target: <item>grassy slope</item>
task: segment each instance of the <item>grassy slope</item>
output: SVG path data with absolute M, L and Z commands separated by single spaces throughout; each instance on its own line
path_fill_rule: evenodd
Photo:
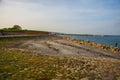
M 0 30 L 1 30 L 5 32 L 49 32 L 47 31 L 43 31 L 31 30 L 9 30 L 5 29 L 7 30 L 1 29 Z
M 18 42 L 22 41 L 18 39 L 14 39 L 7 41 L 9 40 L 0 41 L 0 80 L 4 80 L 8 79 L 13 80 L 28 80 L 26 79 L 33 80 L 43 80 L 58 79 L 62 80 L 63 79 L 68 79 L 72 80 L 84 78 L 91 80 L 97 79 L 102 80 L 111 80 L 109 79 L 117 80 L 117 78 L 120 78 L 120 61 L 118 60 L 99 59 L 97 59 L 82 57 L 77 58 L 73 57 L 64 57 L 45 55 L 40 55 L 35 53 L 24 51 L 19 50 L 15 49 L 8 49 L 4 48 L 4 46 L 16 43 L 16 41 Z

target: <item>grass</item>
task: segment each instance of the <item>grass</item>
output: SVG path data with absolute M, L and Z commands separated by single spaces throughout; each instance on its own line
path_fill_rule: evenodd
M 7 30 L 3 29 L 0 29 L 1 30 L 5 32 L 47 32 L 49 31 L 44 31 L 32 30 L 11 30 L 5 29 Z
M 85 78 L 83 79 L 90 80 L 119 80 L 120 78 L 120 62 L 119 60 L 109 59 L 105 59 L 81 57 L 67 57 L 61 56 L 45 55 L 41 55 L 36 53 L 25 51 L 23 51 L 19 49 L 6 48 L 6 46 L 13 44 L 15 44 L 17 40 L 17 42 L 21 42 L 23 40 L 21 39 L 13 39 L 9 40 L 0 40 L 0 80 L 38 80 L 67 80 L 65 79 L 72 80 L 79 80 Z
M 50 59 L 49 63 L 48 60 L 49 56 L 35 54 L 35 53 L 28 52 L 12 49 L 6 49 L 2 47 L 6 45 L 14 44 L 17 39 L 18 42 L 17 38 L 16 40 L 6 41 L 8 40 L 0 42 L 0 80 L 3 79 L 1 80 L 11 79 L 15 80 L 20 79 L 20 80 L 24 79 L 41 80 L 48 79 L 48 80 L 54 77 L 55 77 L 56 68 L 51 64 L 54 62 L 56 64 L 54 61 L 55 60 Z

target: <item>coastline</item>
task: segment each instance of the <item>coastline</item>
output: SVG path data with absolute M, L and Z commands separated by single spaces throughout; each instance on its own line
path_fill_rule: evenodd
M 119 80 L 120 78 L 120 54 L 118 53 L 114 53 L 110 51 L 106 50 L 104 50 L 89 46 L 90 45 L 79 44 L 77 41 L 70 38 L 70 39 L 64 37 L 54 36 L 46 36 L 48 37 L 43 37 L 25 38 L 19 38 L 11 39 L 7 40 L 7 38 L 2 41 L 1 39 L 0 44 L 0 64 L 3 64 L 1 65 L 0 66 L 0 78 L 1 80 L 12 79 L 17 80 L 18 78 L 22 80 L 22 79 L 26 79 L 43 80 L 96 80 L 94 79 L 101 80 Z
M 26 40 L 20 43 L 17 43 L 10 46 L 9 48 L 14 48 L 12 49 L 16 48 L 17 49 L 30 51 L 40 54 L 48 54 L 52 55 L 65 56 L 83 56 L 87 57 L 102 58 L 109 58 L 120 59 L 120 49 L 119 49 L 115 47 L 102 45 L 103 44 L 98 44 L 94 42 L 92 42 L 85 40 L 78 40 L 71 38 L 63 37 L 59 36 L 55 36 L 56 35 L 52 36 L 48 36 L 40 37 L 36 39 L 36 38 Z
M 72 38 L 67 37 L 63 38 L 65 39 L 72 42 L 79 44 L 81 44 L 89 46 L 95 47 L 99 49 L 104 49 L 102 50 L 110 51 L 114 53 L 120 53 L 120 48 L 112 46 L 102 45 L 104 44 L 96 43 L 91 41 L 85 40 L 79 40 Z
M 116 35 L 106 35 L 102 36 L 96 35 L 98 36 L 88 35 L 60 35 L 63 36 L 71 38 L 74 38 L 78 40 L 87 40 L 92 42 L 99 43 L 106 46 L 113 46 L 119 48 L 120 48 L 120 36 Z

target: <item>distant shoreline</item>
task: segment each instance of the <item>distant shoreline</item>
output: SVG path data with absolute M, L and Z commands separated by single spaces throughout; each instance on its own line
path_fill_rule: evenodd
M 106 35 L 94 34 L 62 34 L 60 35 L 65 35 L 78 36 L 120 36 L 120 35 Z

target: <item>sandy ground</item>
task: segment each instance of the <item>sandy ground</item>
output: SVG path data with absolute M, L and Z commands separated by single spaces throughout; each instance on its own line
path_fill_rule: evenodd
M 120 59 L 120 54 L 117 54 L 116 52 L 116 54 L 109 51 L 107 51 L 99 49 L 89 46 L 78 44 L 73 43 L 69 41 L 62 39 L 64 38 L 56 37 L 50 37 L 52 38 L 48 37 L 50 38 L 40 39 L 33 39 L 25 41 L 24 41 L 21 43 L 19 43 L 12 45 L 12 47 L 17 48 L 23 49 L 26 50 L 31 51 L 42 54 L 50 54 L 54 55 L 69 56 L 84 56 L 88 57 L 103 58 L 109 58 Z

